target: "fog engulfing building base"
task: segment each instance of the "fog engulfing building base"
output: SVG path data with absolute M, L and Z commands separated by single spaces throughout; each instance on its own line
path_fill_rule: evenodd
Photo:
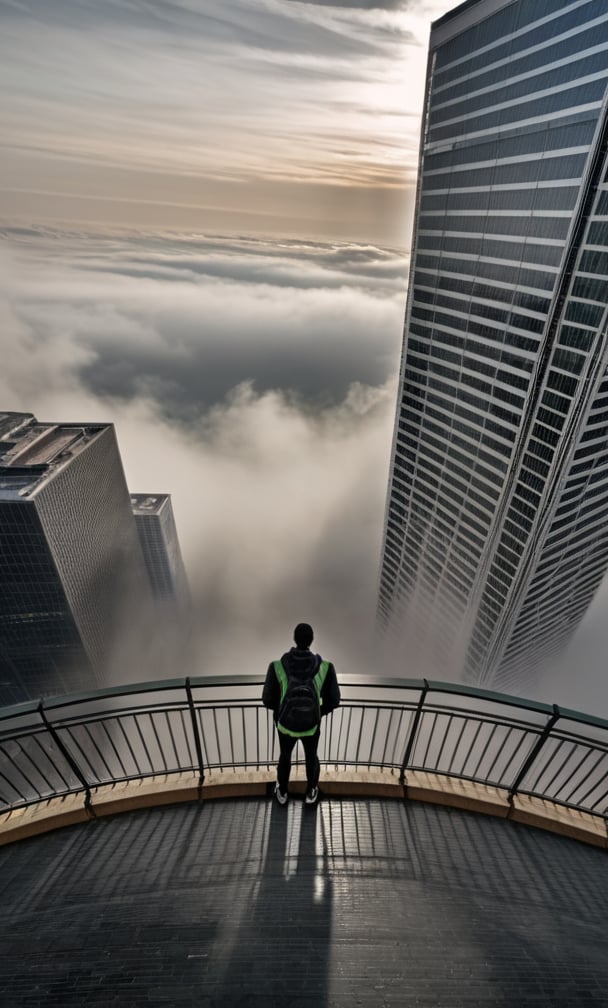
M 108 684 L 119 676 L 130 679 L 124 667 L 128 654 L 138 648 L 150 653 L 150 637 L 169 630 L 158 626 L 157 606 L 142 551 L 113 426 L 109 424 L 39 423 L 31 413 L 0 413 L 0 541 L 2 564 L 0 571 L 0 705 L 53 694 L 85 690 Z

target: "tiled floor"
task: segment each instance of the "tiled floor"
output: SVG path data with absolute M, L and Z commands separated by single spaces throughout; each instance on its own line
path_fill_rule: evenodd
M 608 944 L 605 923 L 608 900 L 608 859 L 607 852 L 511 823 L 434 806 L 375 800 L 326 800 L 315 810 L 293 800 L 285 810 L 270 801 L 244 800 L 181 806 L 128 814 L 62 830 L 0 849 L 0 1004 L 5 1008 L 171 1005 L 204 1008 L 374 1006 L 514 1006 L 608 1006 Z

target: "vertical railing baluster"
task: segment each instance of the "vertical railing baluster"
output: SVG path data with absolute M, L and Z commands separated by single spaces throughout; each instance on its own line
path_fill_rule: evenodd
M 223 769 L 222 754 L 221 744 L 217 719 L 217 709 L 215 705 L 211 709 L 213 717 L 215 744 L 217 756 L 217 765 L 221 771 Z M 211 761 L 209 758 L 208 761 L 211 765 Z
M 355 753 L 355 764 L 358 765 L 359 761 L 360 750 L 363 732 L 363 727 L 365 715 L 367 708 L 368 707 L 364 706 L 359 708 L 361 716 L 360 719 L 359 731 L 357 739 L 357 743 Z
M 381 769 L 384 769 L 386 764 L 386 756 L 390 734 L 392 726 L 394 710 L 390 708 L 387 713 L 387 719 L 388 723 L 386 732 L 384 736 L 384 744 L 381 759 Z
M 242 725 L 243 745 L 243 758 L 245 767 L 247 767 L 248 759 L 247 754 L 248 750 L 247 745 L 247 732 L 246 727 L 245 704 L 241 708 L 241 721 Z
M 198 763 L 199 777 L 198 785 L 199 789 L 199 795 L 205 779 L 201 742 L 197 717 L 192 694 L 190 677 L 187 677 L 185 681 L 187 700 L 190 713 L 193 733 Z
M 227 709 L 228 721 L 228 728 L 230 747 L 230 764 L 233 771 L 235 770 L 235 753 L 232 722 L 233 720 L 232 716 L 233 710 L 229 705 Z
M 183 709 L 179 709 L 179 713 L 182 733 L 181 738 L 186 748 L 187 756 L 192 767 L 193 761 L 192 751 L 191 747 L 189 734 L 186 727 L 186 722 Z
M 326 741 L 325 746 L 325 754 L 327 763 L 331 763 L 332 759 L 332 755 L 334 750 L 333 745 L 333 734 L 334 712 L 326 719 L 325 732 L 325 737 Z M 329 731 L 327 728 L 327 721 L 329 721 Z
M 404 708 L 402 705 L 399 712 L 399 718 L 395 729 L 394 740 L 392 751 L 392 771 L 397 767 L 397 747 L 399 740 L 404 717 Z
M 164 748 L 157 730 L 156 724 L 156 720 L 154 716 L 154 712 L 149 712 L 149 718 L 153 734 L 156 742 L 163 768 L 167 773 L 168 769 L 167 762 L 165 756 Z M 153 775 L 155 771 L 155 765 L 153 762 L 152 767 Z
M 344 761 L 345 766 L 352 762 L 348 759 L 350 752 L 349 742 L 351 738 L 351 728 L 353 708 L 351 704 L 348 709 L 348 718 L 345 736 L 344 751 L 345 758 Z
M 457 753 L 460 746 L 465 729 L 466 725 L 466 720 L 463 718 L 461 718 L 462 724 L 453 749 L 452 754 L 448 762 L 448 769 L 450 773 L 453 768 Z
M 380 707 L 376 707 L 375 712 L 375 716 L 373 730 L 369 748 L 368 769 L 371 769 L 373 751 L 374 749 L 376 736 L 379 717 L 380 711 Z
M 431 720 L 431 726 L 427 737 L 425 750 L 422 759 L 422 769 L 427 770 L 429 769 L 429 754 L 438 720 L 444 716 L 439 712 L 428 713 Z M 432 766 L 433 771 L 437 771 L 437 765 L 435 760 Z
M 536 759 L 541 749 L 549 737 L 555 724 L 560 717 L 561 713 L 557 705 L 553 705 L 553 713 L 549 719 L 524 763 L 509 790 L 508 799 L 511 804 L 517 794 L 520 786 Z
M 399 780 L 400 784 L 405 784 L 405 772 L 410 760 L 411 754 L 427 694 L 430 688 L 429 684 L 426 678 L 422 680 L 424 684 L 419 700 L 408 739 L 402 763 Z
M 179 769 L 180 763 L 180 759 L 177 747 L 170 716 L 170 711 L 166 710 L 164 711 L 165 717 L 165 721 L 172 746 L 175 759 L 175 767 Z
M 443 752 L 451 727 L 453 720 L 453 716 L 454 715 L 450 714 L 447 725 L 439 751 L 436 762 L 437 769 L 439 772 L 441 760 Z
M 85 792 L 85 808 L 92 813 L 91 802 L 91 793 L 90 786 L 83 774 L 51 722 L 49 720 L 45 712 L 43 699 L 41 699 L 38 706 L 38 711 L 43 722 L 53 741 L 66 760 L 73 772 L 80 782 Z

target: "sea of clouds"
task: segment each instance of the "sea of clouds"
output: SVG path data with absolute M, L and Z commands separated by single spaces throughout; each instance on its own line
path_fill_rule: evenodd
M 194 637 L 189 655 L 174 646 L 128 655 L 123 680 L 184 673 L 262 673 L 268 661 L 289 646 L 293 625 L 303 619 L 315 625 L 317 646 L 344 671 L 368 672 L 394 408 L 395 377 L 400 349 L 407 265 L 401 252 L 366 246 L 164 234 L 101 234 L 25 228 L 3 230 L 0 300 L 3 366 L 0 378 L 0 409 L 31 411 L 42 421 L 114 422 L 130 490 L 170 492 L 194 603 Z
M 41 421 L 114 422 L 130 490 L 170 493 L 193 598 L 193 637 L 148 635 L 148 647 L 127 646 L 111 676 L 124 681 L 186 674 L 263 673 L 267 661 L 289 646 L 292 627 L 302 619 L 316 626 L 316 645 L 345 673 L 385 672 L 419 678 L 426 670 L 408 665 L 408 654 L 393 656 L 390 668 L 379 667 L 374 628 L 380 552 L 407 277 L 407 258 L 397 250 L 362 245 L 206 235 L 82 232 L 42 228 L 3 228 L 0 249 L 0 409 L 32 411 Z M 608 646 L 605 615 L 608 586 L 605 582 L 569 647 L 525 693 L 540 699 L 607 715 L 605 656 Z

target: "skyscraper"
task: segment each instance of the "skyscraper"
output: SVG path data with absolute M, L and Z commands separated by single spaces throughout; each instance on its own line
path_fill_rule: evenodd
M 109 660 L 126 623 L 132 623 L 151 601 L 151 592 L 112 424 L 63 424 L 39 423 L 32 414 L 0 413 L 0 704 L 102 685 Z
M 433 24 L 431 31 L 403 355 L 392 457 L 380 583 L 379 620 L 401 673 L 445 676 L 448 672 L 471 682 L 507 689 L 523 689 L 541 665 L 563 647 L 582 617 L 608 565 L 608 203 L 607 164 L 608 17 L 604 0 L 469 0 Z
M 156 598 L 185 610 L 189 603 L 189 592 L 187 578 L 183 562 L 169 494 L 131 494 L 131 505 L 153 593 Z

